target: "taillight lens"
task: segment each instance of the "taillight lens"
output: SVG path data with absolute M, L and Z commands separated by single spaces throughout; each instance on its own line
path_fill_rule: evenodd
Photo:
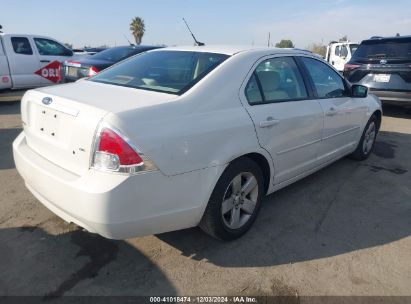
M 88 76 L 91 77 L 96 75 L 100 72 L 99 71 L 96 67 L 93 66 L 89 68 Z
M 130 142 L 129 139 L 118 130 L 106 124 L 100 126 L 96 138 L 92 166 L 93 168 L 105 171 L 109 171 L 125 173 L 134 173 L 144 171 L 152 171 L 157 169 L 153 162 L 149 159 Z
M 360 65 L 356 64 L 351 64 L 347 63 L 346 65 L 345 63 L 344 70 L 345 72 L 350 71 L 352 70 L 360 67 Z

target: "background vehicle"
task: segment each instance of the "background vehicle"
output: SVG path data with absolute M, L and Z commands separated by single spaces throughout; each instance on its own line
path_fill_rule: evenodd
M 358 43 L 346 42 L 331 42 L 327 47 L 326 57 L 326 61 L 327 61 L 336 68 L 339 72 L 343 72 L 345 64 L 350 60 L 352 56 L 355 52 L 358 47 Z
M 61 66 L 61 62 L 73 57 L 73 52 L 67 48 L 61 43 L 52 38 L 42 36 L 30 35 L 0 34 L 0 90 L 13 89 L 23 89 L 51 85 L 60 82 L 61 77 L 60 72 Z
M 233 47 L 200 46 L 154 50 L 124 61 L 87 80 L 59 86 L 28 91 L 22 101 L 22 118 L 24 129 L 12 145 L 16 167 L 31 192 L 46 206 L 65 220 L 110 238 L 125 238 L 186 228 L 198 225 L 209 234 L 226 241 L 239 237 L 250 228 L 258 213 L 262 197 L 286 186 L 349 154 L 359 160 L 366 159 L 371 153 L 381 120 L 381 104 L 376 96 L 367 94 L 367 87 L 349 84 L 335 69 L 312 53 L 298 50 L 269 48 L 252 50 Z
M 114 64 L 125 59 L 140 53 L 150 50 L 155 49 L 161 47 L 153 46 L 135 46 L 119 46 L 104 50 L 94 55 L 85 57 L 79 60 L 75 61 L 71 60 L 64 62 L 63 67 L 64 74 L 63 78 L 63 82 L 72 82 L 84 77 L 90 77 L 95 75 L 101 71 Z
M 80 49 L 73 49 L 73 51 L 75 54 L 86 55 L 90 55 L 88 56 L 94 55 L 98 53 L 107 49 L 108 48 L 82 48 Z
M 407 105 L 411 106 L 411 36 L 402 36 L 398 37 L 377 37 L 363 41 L 351 60 L 345 66 L 344 75 L 350 82 L 364 85 L 368 87 L 372 93 L 380 97 L 381 101 L 403 105 Z

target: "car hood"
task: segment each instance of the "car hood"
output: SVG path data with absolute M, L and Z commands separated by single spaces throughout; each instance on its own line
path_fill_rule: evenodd
M 176 100 L 179 96 L 171 94 L 149 91 L 139 89 L 107 84 L 99 83 L 87 80 L 81 80 L 74 83 L 46 87 L 35 90 L 49 95 L 60 97 L 77 102 L 86 104 L 113 113 L 119 113 L 142 108 L 147 108 L 170 102 Z

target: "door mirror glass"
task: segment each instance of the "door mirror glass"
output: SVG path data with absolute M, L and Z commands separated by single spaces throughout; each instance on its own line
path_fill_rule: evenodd
M 366 86 L 358 85 L 353 85 L 351 89 L 352 93 L 352 97 L 359 98 L 363 98 L 367 97 L 368 93 L 368 88 Z

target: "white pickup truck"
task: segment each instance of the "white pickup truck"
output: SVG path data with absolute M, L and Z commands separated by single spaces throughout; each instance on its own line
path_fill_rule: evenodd
M 359 45 L 356 43 L 350 42 L 332 42 L 327 46 L 326 59 L 329 63 L 335 67 L 339 72 L 343 72 L 345 64 L 349 61 Z
M 34 35 L 22 35 L 6 34 L 0 33 L 0 91 L 26 89 L 55 84 L 60 82 L 60 75 L 61 63 L 66 60 L 81 56 L 73 54 L 73 51 L 67 48 L 61 43 L 49 37 Z

